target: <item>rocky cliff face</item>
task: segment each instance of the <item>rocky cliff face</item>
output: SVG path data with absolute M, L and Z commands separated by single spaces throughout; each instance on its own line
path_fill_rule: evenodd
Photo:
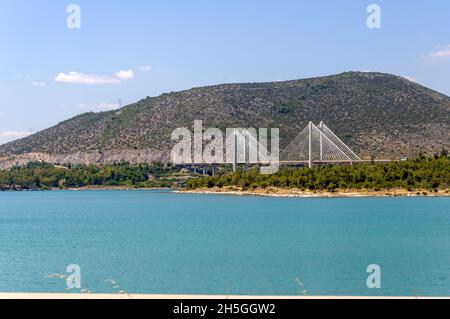
M 96 151 L 88 152 L 79 152 L 68 154 L 53 154 L 34 152 L 0 157 L 0 170 L 9 169 L 15 166 L 20 166 L 25 165 L 30 162 L 38 161 L 56 164 L 91 164 L 102 165 L 126 162 L 133 164 L 161 162 L 169 162 L 170 158 L 170 152 L 151 149 L 136 150 L 132 149 L 124 150 L 109 150 L 101 153 Z
M 377 158 L 397 158 L 421 152 L 431 154 L 439 151 L 443 148 L 450 149 L 450 98 L 444 95 L 397 76 L 379 73 L 349 72 L 331 76 L 284 82 L 237 84 L 230 84 L 199 88 L 147 98 L 116 111 L 83 114 L 23 139 L 0 146 L 0 153 L 7 158 L 6 162 L 23 161 L 33 158 L 38 154 L 45 160 L 55 163 L 67 162 L 104 164 L 118 161 L 139 162 L 167 161 L 174 142 L 170 140 L 171 132 L 178 127 L 192 128 L 194 120 L 204 120 L 204 127 L 280 127 L 281 148 L 287 145 L 311 120 L 317 123 L 323 121 L 356 152 L 363 157 L 368 157 L 373 152 Z

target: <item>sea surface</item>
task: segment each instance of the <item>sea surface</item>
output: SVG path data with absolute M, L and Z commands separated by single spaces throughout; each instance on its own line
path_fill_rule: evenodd
M 366 295 L 450 296 L 450 198 L 339 198 L 335 199 L 301 198 L 272 198 L 214 195 L 179 194 L 166 191 L 50 191 L 46 192 L 0 192 L 0 292 L 69 292 L 89 291 L 101 293 L 200 294 L 290 295 Z M 81 289 L 67 290 L 66 279 L 54 275 L 66 275 L 67 265 L 78 264 L 81 269 Z M 367 267 L 372 264 L 379 265 L 381 270 L 381 288 L 369 289 L 367 285 Z

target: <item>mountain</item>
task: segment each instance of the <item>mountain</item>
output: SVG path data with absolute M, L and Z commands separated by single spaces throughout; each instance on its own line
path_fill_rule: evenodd
M 227 84 L 198 88 L 146 98 L 119 110 L 97 113 L 85 113 L 25 138 L 5 144 L 0 146 L 0 153 L 4 161 L 15 160 L 19 162 L 38 159 L 61 163 L 68 162 L 103 163 L 123 161 L 138 162 L 167 161 L 173 144 L 170 138 L 172 130 L 178 127 L 188 127 L 192 129 L 194 120 L 204 120 L 204 127 L 217 127 L 223 129 L 227 127 L 280 127 L 281 148 L 287 145 L 311 120 L 318 124 L 322 120 L 357 153 L 362 157 L 368 157 L 373 153 L 378 158 L 397 158 L 421 152 L 431 154 L 450 147 L 450 98 L 399 76 L 381 73 L 347 72 L 341 74 L 308 79 L 279 82 L 239 84 Z

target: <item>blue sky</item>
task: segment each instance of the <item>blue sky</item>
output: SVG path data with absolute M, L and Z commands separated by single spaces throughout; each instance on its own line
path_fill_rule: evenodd
M 250 0 L 204 1 L 70 0 L 0 0 L 1 71 L 0 76 L 0 143 L 46 128 L 77 114 L 89 111 L 100 111 L 117 107 L 118 99 L 125 105 L 145 97 L 200 86 L 231 82 L 257 82 L 295 79 L 339 73 L 350 70 L 387 72 L 407 77 L 450 96 L 450 0 L 418 1 L 341 0 L 277 1 Z M 374 2 L 381 7 L 381 29 L 368 29 L 366 22 L 368 15 L 365 8 Z M 66 8 L 73 3 L 81 7 L 81 29 L 68 29 L 66 22 L 68 15 Z

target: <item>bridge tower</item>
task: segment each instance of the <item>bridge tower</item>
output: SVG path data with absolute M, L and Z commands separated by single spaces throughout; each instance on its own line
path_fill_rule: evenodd
M 313 166 L 312 141 L 312 137 L 313 123 L 311 120 L 308 125 L 309 134 L 308 135 L 308 139 L 309 149 L 308 153 L 309 157 L 308 162 L 309 168 L 312 168 Z
M 324 122 L 321 122 L 317 127 L 313 122 L 309 122 L 307 126 L 299 133 L 283 151 L 284 161 L 287 162 L 301 162 L 306 163 L 311 169 L 315 163 L 349 163 L 362 160 L 343 142 L 332 132 Z
M 322 133 L 324 129 L 324 123 L 322 120 L 319 124 L 319 128 L 321 132 L 321 134 L 319 134 L 319 138 L 320 148 L 319 159 L 321 163 L 323 160 L 323 137 Z

